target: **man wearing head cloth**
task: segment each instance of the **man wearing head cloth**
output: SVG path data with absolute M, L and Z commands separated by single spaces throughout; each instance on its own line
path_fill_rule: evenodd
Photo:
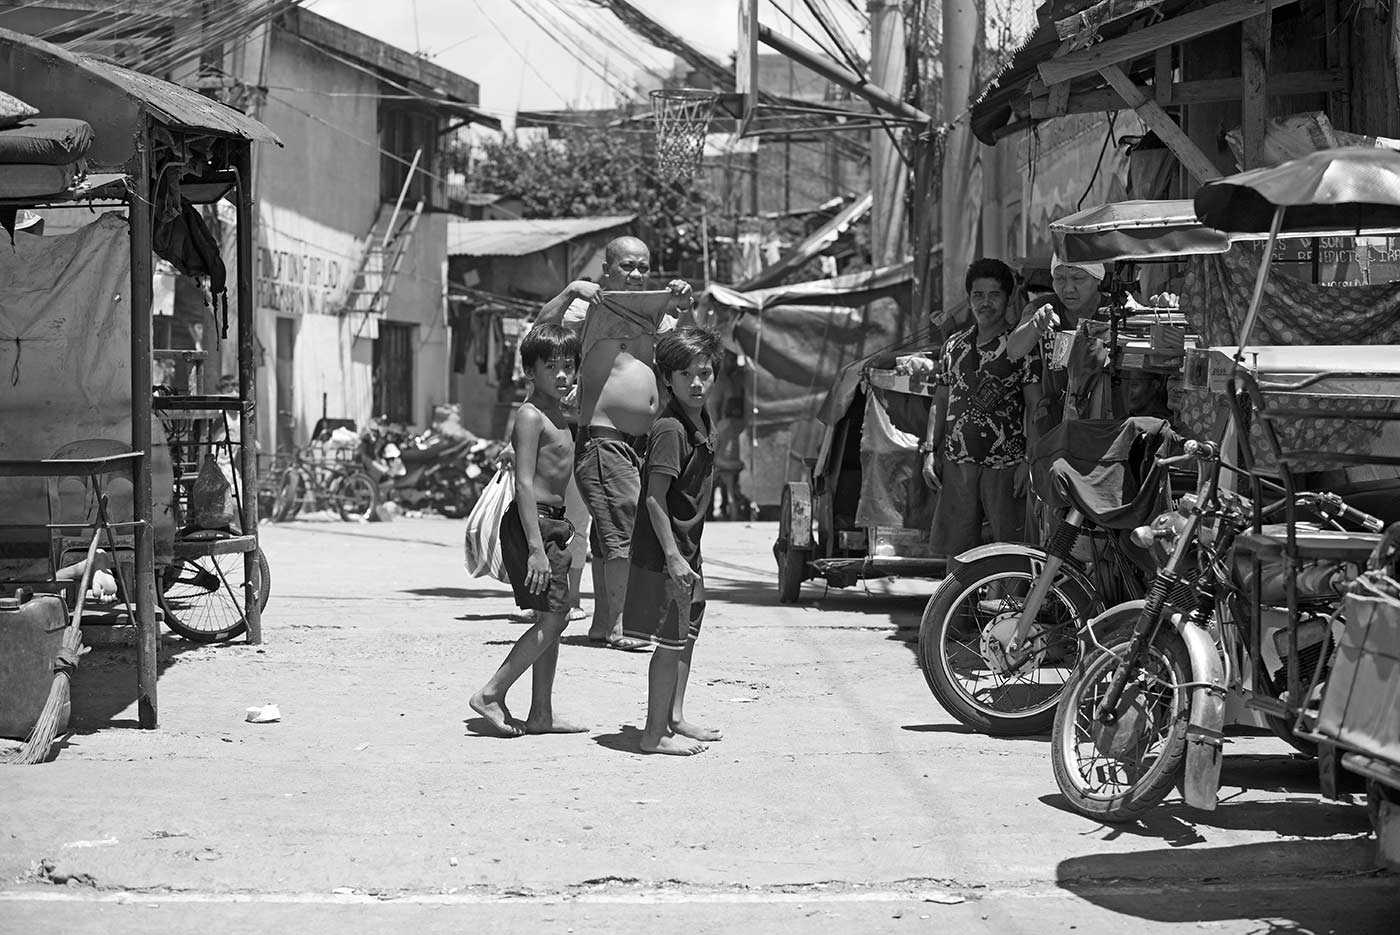
M 1100 307 L 1100 285 L 1106 274 L 1106 267 L 1100 263 L 1068 263 L 1056 255 L 1052 261 L 1052 282 L 1055 294 L 1053 300 L 1034 300 L 1024 311 L 1020 322 L 1007 340 L 1007 353 L 1013 359 L 1020 359 L 1037 347 L 1044 345 L 1042 359 L 1049 360 L 1049 340 L 1055 331 L 1071 331 L 1077 329 L 1081 321 L 1095 319 Z M 1067 378 L 1064 370 L 1046 371 L 1040 408 L 1035 418 L 1042 434 L 1061 422 Z

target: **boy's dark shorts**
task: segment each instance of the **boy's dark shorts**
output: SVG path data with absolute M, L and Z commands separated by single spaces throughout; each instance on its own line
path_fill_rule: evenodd
M 654 571 L 630 565 L 623 617 L 623 636 L 653 643 L 660 649 L 682 650 L 699 636 L 706 605 L 703 573 L 696 568 L 697 579 L 689 589 L 680 585 L 665 571 Z
M 594 554 L 606 561 L 629 556 L 641 490 L 641 460 L 636 443 L 640 441 L 613 431 L 586 426 L 580 433 L 575 470 L 577 488 L 592 519 L 590 542 Z M 589 433 L 604 431 L 609 434 L 590 437 Z
M 526 585 L 530 549 L 522 527 L 517 503 L 513 501 L 502 519 L 500 535 L 503 562 L 512 586 L 517 607 L 551 613 L 566 613 L 570 609 L 569 592 L 569 573 L 572 560 L 567 548 L 574 533 L 574 526 L 565 518 L 563 506 L 538 505 L 538 520 L 546 555 L 550 565 L 549 586 L 540 593 L 531 592 Z

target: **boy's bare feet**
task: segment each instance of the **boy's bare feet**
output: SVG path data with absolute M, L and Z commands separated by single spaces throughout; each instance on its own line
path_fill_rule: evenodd
M 498 735 L 505 738 L 520 737 L 526 730 L 516 719 L 511 716 L 503 701 L 487 700 L 479 690 L 469 700 L 470 708 L 484 718 Z
M 644 735 L 640 743 L 640 748 L 644 753 L 683 756 L 690 756 L 704 752 L 707 748 L 705 744 L 671 735 L 665 736 L 653 741 Z
M 524 723 L 525 732 L 529 734 L 570 733 L 578 733 L 587 732 L 587 727 L 575 724 L 557 715 L 552 715 L 546 718 L 530 717 Z
M 720 741 L 722 737 L 722 732 L 716 729 L 701 727 L 684 720 L 670 723 L 671 730 L 676 734 L 693 740 L 707 743 Z

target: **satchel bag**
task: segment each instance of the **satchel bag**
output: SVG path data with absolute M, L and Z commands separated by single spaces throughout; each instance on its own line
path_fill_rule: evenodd
M 513 472 L 509 470 L 497 470 L 467 517 L 464 544 L 465 568 L 472 577 L 489 576 L 505 583 L 509 580 L 504 567 L 500 539 L 500 529 L 503 517 L 515 499 Z

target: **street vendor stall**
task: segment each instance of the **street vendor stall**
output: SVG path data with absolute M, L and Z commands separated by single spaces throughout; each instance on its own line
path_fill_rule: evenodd
M 108 209 L 75 233 L 59 237 L 16 236 L 0 293 L 0 362 L 8 383 L 0 403 L 0 518 L 8 557 L 33 558 L 24 548 L 38 544 L 53 565 L 61 559 L 59 536 L 99 525 L 93 510 L 56 517 L 54 488 L 65 477 L 85 478 L 90 495 L 105 475 L 109 491 L 124 485 L 127 499 L 115 559 L 129 584 L 120 598 L 125 620 L 136 625 L 138 722 L 146 729 L 158 726 L 156 686 L 158 588 L 172 586 L 171 574 L 215 555 L 239 555 L 243 561 L 240 601 L 250 642 L 260 642 L 255 451 L 245 444 L 233 456 L 236 528 L 207 536 L 190 536 L 176 505 L 182 500 L 172 476 L 152 397 L 152 252 L 208 282 L 212 300 L 228 328 L 223 261 L 195 205 L 230 199 L 236 208 L 236 325 L 239 389 L 235 397 L 165 396 L 159 406 L 165 416 L 199 420 L 233 418 L 241 439 L 254 439 L 251 143 L 280 141 L 258 121 L 188 89 L 0 28 L 0 87 L 31 110 L 17 124 L 22 129 L 41 119 L 65 125 L 71 158 L 59 173 L 32 172 L 12 159 L 1 165 L 0 220 L 11 228 L 18 210 L 93 212 Z M 124 456 L 94 457 L 96 441 L 125 450 Z M 74 134 L 87 136 L 87 145 L 76 147 Z M 86 453 L 64 456 L 80 442 Z

